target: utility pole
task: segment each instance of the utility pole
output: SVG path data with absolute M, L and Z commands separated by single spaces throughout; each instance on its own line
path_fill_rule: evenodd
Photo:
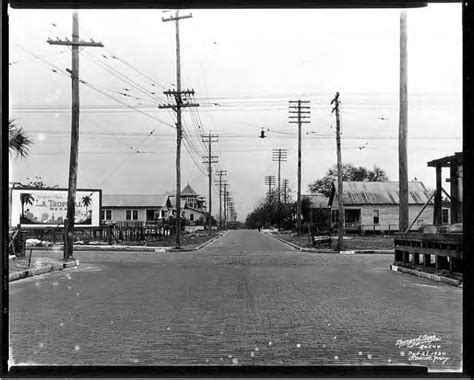
M 177 118 L 176 126 L 177 130 L 176 168 L 176 244 L 176 248 L 180 248 L 181 220 L 181 207 L 180 203 L 181 183 L 181 149 L 182 131 L 181 108 L 186 107 L 195 107 L 200 105 L 199 104 L 186 102 L 184 104 L 182 95 L 189 96 L 194 96 L 194 90 L 181 91 L 181 77 L 180 54 L 179 24 L 179 20 L 192 17 L 192 14 L 179 16 L 179 10 L 177 10 L 174 17 L 162 18 L 163 22 L 175 21 L 176 35 L 176 61 L 177 87 L 175 91 L 172 90 L 164 91 L 164 94 L 168 96 L 174 96 L 175 104 L 159 105 L 159 108 L 171 108 L 176 112 Z
M 270 197 L 271 191 L 271 187 L 275 185 L 275 176 L 265 176 L 265 185 L 267 185 L 269 186 L 268 197 Z
M 338 242 L 337 248 L 339 251 L 343 250 L 344 221 L 343 193 L 342 163 L 341 154 L 340 131 L 340 126 L 339 107 L 340 103 L 339 98 L 339 92 L 336 92 L 335 98 L 330 103 L 335 105 L 331 113 L 335 111 L 336 117 L 336 136 L 337 158 L 338 180 Z
M 288 203 L 287 202 L 287 198 L 289 187 L 289 180 L 287 179 L 283 179 L 283 188 L 284 200 L 284 204 Z
M 227 199 L 228 193 L 227 188 L 228 184 L 226 183 L 224 183 L 224 219 L 224 230 L 226 230 L 227 225 Z
M 280 149 L 273 149 L 272 152 L 272 160 L 278 162 L 278 197 L 279 219 L 279 230 L 281 230 L 281 182 L 280 178 L 281 174 L 281 162 L 287 160 L 287 149 L 283 149 L 279 148 Z
M 298 179 L 297 202 L 297 230 L 298 234 L 301 234 L 301 126 L 306 123 L 310 123 L 309 119 L 310 107 L 309 105 L 310 101 L 296 100 L 298 101 L 289 101 L 289 123 L 298 123 Z
M 203 164 L 208 164 L 209 189 L 209 199 L 208 216 L 209 236 L 212 231 L 212 217 L 211 219 L 212 211 L 212 197 L 211 199 L 212 193 L 212 164 L 218 162 L 217 156 L 212 156 L 212 142 L 218 142 L 218 135 L 212 135 L 209 131 L 209 135 L 202 135 L 202 142 L 208 142 L 209 145 L 208 150 L 208 157 L 203 156 Z
M 222 186 L 223 182 L 222 180 L 222 176 L 227 175 L 227 171 L 225 170 L 217 170 L 216 173 L 219 177 L 219 181 L 215 184 L 218 184 L 219 186 L 219 228 L 221 231 L 222 227 Z
M 79 126 L 79 115 L 80 111 L 79 92 L 79 47 L 103 47 L 102 43 L 93 41 L 87 42 L 79 40 L 79 20 L 78 13 L 74 11 L 72 17 L 72 41 L 66 39 L 65 41 L 48 39 L 47 42 L 51 45 L 64 45 L 71 46 L 72 56 L 71 76 L 72 84 L 72 102 L 71 125 L 71 133 L 70 154 L 68 187 L 67 210 L 67 215 L 65 223 L 64 246 L 63 260 L 67 260 L 73 257 L 73 237 L 77 184 L 78 162 Z
M 406 231 L 409 223 L 408 200 L 408 179 L 407 156 L 407 132 L 408 110 L 407 79 L 407 24 L 406 20 L 407 16 L 405 11 L 400 12 L 400 89 L 399 100 L 400 104 L 399 115 L 399 201 L 399 231 Z

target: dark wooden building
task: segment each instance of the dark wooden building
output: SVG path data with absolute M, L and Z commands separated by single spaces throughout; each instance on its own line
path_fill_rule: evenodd
M 462 280 L 463 264 L 462 206 L 463 202 L 462 180 L 463 168 L 463 153 L 457 153 L 453 155 L 429 161 L 427 165 L 436 169 L 436 189 L 434 197 L 433 225 L 425 227 L 422 232 L 413 233 L 407 232 L 397 234 L 395 238 L 395 252 L 394 265 L 442 275 Z M 449 200 L 451 219 L 451 225 L 443 226 L 443 218 L 442 214 L 443 204 L 443 193 Z M 450 194 L 442 186 L 442 168 L 449 168 L 450 177 L 446 180 L 450 185 Z

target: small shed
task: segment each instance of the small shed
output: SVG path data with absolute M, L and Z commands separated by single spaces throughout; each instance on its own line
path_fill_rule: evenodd
M 302 194 L 302 200 L 308 199 L 309 203 L 309 219 L 314 230 L 323 229 L 327 229 L 331 227 L 331 211 L 329 205 L 329 198 L 322 194 Z

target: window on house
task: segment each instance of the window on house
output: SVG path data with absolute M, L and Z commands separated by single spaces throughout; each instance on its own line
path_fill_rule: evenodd
M 375 224 L 379 224 L 379 210 L 373 210 L 373 223 Z
M 101 210 L 101 220 L 111 220 L 112 218 L 112 210 L 108 209 L 104 210 Z
M 190 221 L 194 221 L 194 214 L 190 214 Z
M 442 224 L 449 224 L 449 209 L 442 209 Z
M 138 220 L 138 210 L 126 210 L 126 220 Z
M 348 209 L 346 210 L 345 211 L 345 222 L 348 223 L 358 223 L 360 220 L 360 215 L 361 211 L 360 209 L 354 210 L 356 209 Z
M 152 209 L 150 210 L 146 210 L 146 219 L 147 221 L 151 221 L 156 219 L 157 211 Z

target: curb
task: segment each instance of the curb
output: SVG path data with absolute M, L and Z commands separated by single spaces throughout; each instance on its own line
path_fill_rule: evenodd
M 213 238 L 205 242 L 198 246 L 193 249 L 194 251 L 198 251 L 207 246 L 208 245 L 209 245 L 219 238 L 224 236 L 227 232 L 226 230 L 225 232 L 221 233 L 219 233 Z
M 59 264 L 30 269 L 19 272 L 16 272 L 9 274 L 9 282 L 10 282 L 25 278 L 46 273 L 58 271 L 62 270 L 66 268 L 74 267 L 79 265 L 79 260 L 76 260 L 65 263 Z
M 397 272 L 414 275 L 420 277 L 426 278 L 434 281 L 441 282 L 448 284 L 453 286 L 462 287 L 462 281 L 457 280 L 446 277 L 424 272 L 409 268 L 401 267 L 396 265 L 390 264 L 390 270 Z
M 374 249 L 356 250 L 341 251 L 339 252 L 333 250 L 327 249 L 307 248 L 301 247 L 293 243 L 287 241 L 281 238 L 262 231 L 261 233 L 271 237 L 296 249 L 303 252 L 327 253 L 348 255 L 349 254 L 365 254 L 369 253 L 384 254 L 394 254 L 394 249 L 388 250 L 381 249 L 381 250 Z
M 295 249 L 303 252 L 322 253 L 335 253 L 334 251 L 330 250 L 320 250 L 308 248 L 304 248 L 297 245 L 293 243 L 287 241 L 283 239 L 262 231 L 260 232 L 270 237 L 287 245 Z
M 199 250 L 207 245 L 211 243 L 218 238 L 225 234 L 219 234 L 211 239 L 194 248 L 183 248 L 177 249 L 173 247 L 136 246 L 110 245 L 74 245 L 74 251 L 131 251 L 138 252 L 136 251 L 149 252 L 182 252 L 195 251 Z M 35 250 L 48 251 L 53 250 L 62 249 L 62 246 L 50 246 L 48 247 L 27 247 Z
M 119 246 L 109 245 L 74 245 L 73 247 L 74 251 L 150 251 L 154 252 L 155 250 L 161 248 L 171 248 L 169 247 L 162 247 L 140 246 L 123 246 L 117 245 Z M 62 249 L 64 247 L 61 245 L 57 246 L 43 247 L 28 247 L 34 250 L 40 250 L 45 251 Z

